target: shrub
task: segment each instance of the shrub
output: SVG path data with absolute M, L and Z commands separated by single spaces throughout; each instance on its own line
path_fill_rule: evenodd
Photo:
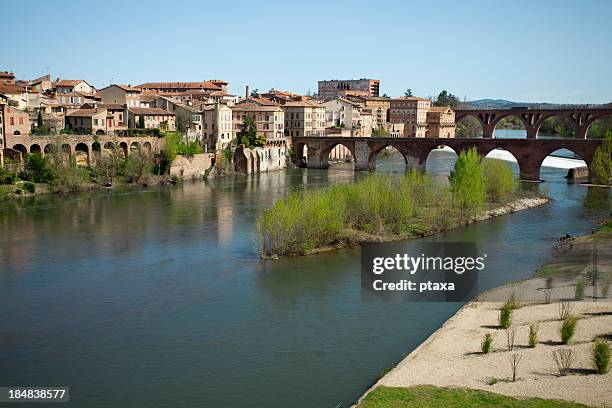
M 24 180 L 31 181 L 38 183 L 52 183 L 56 177 L 52 169 L 48 159 L 37 152 L 27 155 L 25 162 L 24 171 L 21 172 L 19 176 Z
M 576 330 L 577 318 L 572 315 L 564 320 L 560 330 L 561 340 L 562 344 L 568 344 L 574 335 Z
M 538 336 L 539 326 L 537 323 L 531 323 L 529 327 L 529 338 L 528 343 L 530 348 L 535 348 L 537 344 L 538 340 Z
M 501 328 L 506 329 L 510 327 L 512 320 L 512 308 L 511 308 L 506 304 L 504 304 L 500 311 L 499 320 L 499 324 Z
M 16 174 L 5 169 L 0 167 L 0 185 L 10 185 L 14 184 L 17 178 Z
M 595 183 L 602 184 L 608 184 L 610 179 L 612 176 L 612 131 L 608 130 L 606 133 L 603 143 L 596 150 L 591 165 L 590 171 L 592 174 L 592 178 Z
M 597 338 L 595 341 L 592 350 L 592 358 L 596 369 L 599 374 L 604 374 L 609 371 L 610 355 L 610 348 L 608 343 L 602 339 Z
M 509 194 L 515 190 L 515 184 L 512 169 L 508 163 L 502 160 L 492 159 L 484 159 L 482 162 L 482 173 L 484 177 L 487 199 L 492 202 L 501 202 L 505 201 Z
M 553 277 L 548 277 L 545 282 L 545 289 L 552 289 L 553 287 Z
M 516 299 L 516 296 L 514 291 L 513 291 L 508 298 L 505 303 L 504 306 L 514 310 L 514 309 L 518 309 L 520 306 Z
M 573 305 L 569 302 L 565 301 L 562 301 L 559 305 L 559 320 L 565 320 L 570 317 L 573 309 Z
M 570 372 L 574 357 L 572 349 L 561 349 L 559 350 L 553 351 L 552 355 L 561 376 L 565 376 Z
M 480 212 L 484 206 L 486 190 L 480 162 L 480 158 L 475 148 L 471 148 L 466 152 L 461 152 L 449 177 L 451 188 L 456 205 L 460 208 L 465 215 L 472 216 Z
M 481 343 L 481 350 L 483 354 L 487 354 L 491 351 L 493 340 L 492 336 L 490 333 L 486 333 Z
M 33 182 L 29 181 L 27 181 L 23 183 L 23 189 L 28 192 L 33 194 L 35 192 L 36 186 Z
M 575 290 L 575 300 L 579 300 L 580 301 L 584 299 L 586 286 L 586 282 L 582 279 L 581 279 L 576 283 Z

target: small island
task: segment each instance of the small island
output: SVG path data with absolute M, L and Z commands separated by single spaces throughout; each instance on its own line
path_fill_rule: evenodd
M 304 255 L 356 245 L 363 242 L 381 242 L 396 241 L 427 236 L 481 220 L 545 204 L 549 199 L 527 187 L 517 187 L 510 165 L 506 162 L 494 159 L 483 159 L 472 149 L 460 154 L 449 177 L 448 183 L 438 183 L 429 175 L 414 169 L 399 178 L 389 175 L 371 174 L 352 184 L 332 186 L 327 188 L 293 192 L 260 215 L 257 224 L 257 232 L 259 251 L 262 258 Z

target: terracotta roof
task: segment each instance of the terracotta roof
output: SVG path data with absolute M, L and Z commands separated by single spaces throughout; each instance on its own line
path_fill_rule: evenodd
M 122 84 L 113 84 L 101 89 L 101 90 L 109 88 L 114 86 L 119 88 L 127 92 L 142 92 L 142 90 L 128 85 Z
M 393 98 L 390 100 L 394 100 L 398 101 L 401 100 L 422 101 L 430 101 L 430 99 L 420 97 L 410 96 L 405 96 L 397 98 Z
M 4 94 L 20 94 L 25 92 L 25 88 L 22 87 L 8 82 L 0 81 L 0 92 Z
M 261 106 L 281 106 L 275 102 L 265 98 L 258 98 L 250 97 L 241 100 L 235 105 L 249 104 L 253 104 Z
M 80 108 L 66 114 L 67 117 L 90 117 L 97 114 L 106 112 L 106 109 L 100 108 Z
M 132 107 L 128 109 L 130 110 L 129 111 L 135 114 L 142 115 L 169 115 L 174 116 L 174 114 L 163 109 L 159 108 L 144 108 Z
M 176 88 L 199 89 L 204 89 L 221 90 L 221 87 L 210 81 L 203 81 L 201 82 L 155 82 L 145 83 L 136 86 L 136 88 L 145 89 L 171 89 Z
M 57 86 L 66 87 L 71 86 L 75 86 L 82 82 L 87 82 L 83 80 L 69 80 L 63 79 L 61 80 L 56 81 L 55 85 Z
M 154 94 L 141 94 L 140 97 L 140 101 L 143 102 L 151 102 L 156 100 L 159 96 L 160 95 Z

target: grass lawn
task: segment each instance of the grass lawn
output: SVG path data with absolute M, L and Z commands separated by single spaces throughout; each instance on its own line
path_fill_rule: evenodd
M 381 386 L 370 392 L 358 408 L 399 408 L 414 407 L 425 408 L 450 407 L 469 408 L 473 407 L 540 408 L 575 408 L 588 406 L 569 402 L 556 400 L 547 400 L 538 398 L 518 399 L 486 391 L 458 388 L 447 388 L 428 385 L 421 385 L 407 388 Z

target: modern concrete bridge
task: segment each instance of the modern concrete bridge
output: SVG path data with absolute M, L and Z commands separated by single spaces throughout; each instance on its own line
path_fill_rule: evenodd
M 485 138 L 463 139 L 415 138 L 363 137 L 293 137 L 294 161 L 297 165 L 310 168 L 329 168 L 328 160 L 330 151 L 337 145 L 342 145 L 349 149 L 355 161 L 355 170 L 373 170 L 376 166 L 376 155 L 387 146 L 392 146 L 402 154 L 408 167 L 424 168 L 429 153 L 441 145 L 448 146 L 458 153 L 474 147 L 477 151 L 483 157 L 496 148 L 507 150 L 517 159 L 520 170 L 520 176 L 522 180 L 538 181 L 543 160 L 551 153 L 562 148 L 570 150 L 581 157 L 590 168 L 596 148 L 601 144 L 601 140 L 583 139 L 499 139 Z
M 525 127 L 528 139 L 532 139 L 537 138 L 539 130 L 542 124 L 547 118 L 556 117 L 568 120 L 572 125 L 577 139 L 586 139 L 588 130 L 596 120 L 606 117 L 612 117 L 612 108 L 575 108 L 543 109 L 522 107 L 524 108 L 498 109 L 493 110 L 487 109 L 483 110 L 475 109 L 456 109 L 456 123 L 469 116 L 473 117 L 479 121 L 483 130 L 483 138 L 493 138 L 495 127 L 501 119 L 511 116 L 516 117 L 522 121 Z

